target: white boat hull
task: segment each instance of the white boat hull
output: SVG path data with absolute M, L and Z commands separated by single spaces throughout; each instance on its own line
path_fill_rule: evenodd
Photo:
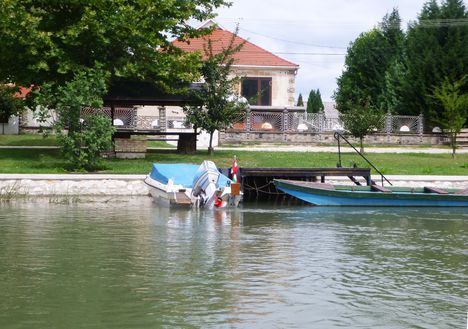
M 156 203 L 171 207 L 175 206 L 188 208 L 193 207 L 212 208 L 237 207 L 242 198 L 239 185 L 235 184 L 235 193 L 232 193 L 231 182 L 226 176 L 220 174 L 214 163 L 210 161 L 205 161 L 197 168 L 190 164 L 181 164 L 171 165 L 165 164 L 153 165 L 153 171 L 146 177 L 145 182 L 150 188 L 150 193 Z
M 191 196 L 192 189 L 188 189 L 181 186 L 167 184 L 163 184 L 147 176 L 145 182 L 149 187 L 149 191 L 155 202 L 163 206 L 172 207 L 182 207 L 189 208 L 198 203 L 198 199 Z

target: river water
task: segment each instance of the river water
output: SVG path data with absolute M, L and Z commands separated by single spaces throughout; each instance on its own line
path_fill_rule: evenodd
M 112 200 L 108 199 L 74 202 L 48 199 L 0 203 L 0 328 L 361 328 L 461 328 L 466 327 L 468 262 L 467 241 L 468 214 L 466 209 L 387 209 L 327 208 L 265 204 L 245 204 L 242 208 L 228 211 L 176 211 L 158 207 L 147 198 Z

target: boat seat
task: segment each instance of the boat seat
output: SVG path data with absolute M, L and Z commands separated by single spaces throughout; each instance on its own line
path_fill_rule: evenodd
M 293 183 L 295 183 L 294 184 L 306 187 L 319 188 L 329 190 L 333 190 L 336 188 L 331 184 L 325 183 L 321 183 L 306 181 L 288 181 Z
M 461 195 L 468 195 L 468 187 L 467 189 L 461 190 L 454 193 L 454 194 Z
M 192 202 L 190 198 L 183 192 L 176 192 L 175 199 L 176 204 L 183 205 L 190 205 Z
M 381 192 L 389 193 L 393 192 L 391 190 L 386 188 L 383 186 L 375 185 L 371 185 L 371 189 L 372 191 Z
M 449 193 L 445 190 L 439 188 L 433 187 L 426 187 L 428 186 L 424 187 L 424 192 L 429 193 L 443 194 L 447 194 Z

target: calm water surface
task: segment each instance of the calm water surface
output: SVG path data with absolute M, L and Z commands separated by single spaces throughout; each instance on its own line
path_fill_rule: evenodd
M 466 327 L 468 262 L 467 241 L 468 214 L 466 209 L 360 209 L 299 207 L 257 204 L 225 212 L 202 211 L 198 212 L 174 211 L 159 208 L 147 198 L 129 200 L 82 202 L 75 204 L 56 204 L 46 200 L 0 203 L 0 328 L 389 328 L 462 328 Z

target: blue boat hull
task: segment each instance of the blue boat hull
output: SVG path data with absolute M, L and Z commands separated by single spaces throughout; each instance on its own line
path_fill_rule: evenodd
M 288 183 L 275 181 L 277 188 L 287 194 L 314 205 L 323 206 L 352 206 L 375 207 L 468 207 L 468 196 L 451 194 L 447 195 L 439 195 L 431 193 L 391 192 L 393 193 L 387 193 L 367 191 L 354 191 L 324 190 L 316 188 L 309 188 Z

